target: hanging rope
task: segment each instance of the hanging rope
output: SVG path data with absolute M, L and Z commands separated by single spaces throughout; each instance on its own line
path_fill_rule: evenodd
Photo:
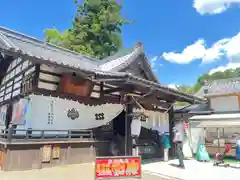
M 124 97 L 127 96 L 133 97 L 132 98 L 140 109 L 143 110 L 144 113 L 146 111 L 144 107 L 137 101 L 135 97 L 143 97 L 140 95 L 132 93 L 127 93 L 129 94 L 125 94 Z M 164 115 L 168 113 L 171 108 L 172 108 L 174 104 L 171 104 L 169 108 L 167 108 L 167 110 L 163 113 Z M 143 96 L 144 98 L 144 95 Z

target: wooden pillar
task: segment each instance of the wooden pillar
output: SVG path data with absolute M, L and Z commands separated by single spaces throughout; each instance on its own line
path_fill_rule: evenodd
M 126 142 L 125 147 L 125 155 L 131 156 L 132 154 L 132 143 L 131 128 L 132 116 L 129 116 L 129 114 L 131 114 L 133 110 L 133 106 L 131 104 L 127 104 L 126 107 L 125 122 L 125 144 Z
M 175 157 L 175 144 L 173 142 L 174 133 L 173 132 L 173 128 L 175 124 L 174 117 L 174 113 L 173 106 L 169 111 L 169 133 L 171 148 L 169 152 L 169 156 L 171 157 Z

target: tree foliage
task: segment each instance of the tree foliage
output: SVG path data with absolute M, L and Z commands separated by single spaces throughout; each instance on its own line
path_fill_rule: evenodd
M 55 28 L 51 29 L 46 29 L 44 33 L 45 36 L 45 40 L 50 43 L 55 45 L 64 47 L 68 48 L 68 47 L 70 43 L 70 32 L 68 31 L 64 31 L 66 32 L 61 33 Z
M 49 29 L 45 31 L 45 37 L 46 41 L 69 49 L 78 52 L 82 54 L 86 54 L 99 59 L 102 59 L 115 53 L 122 48 L 121 29 L 123 25 L 133 23 L 126 20 L 122 17 L 120 12 L 122 8 L 122 4 L 117 2 L 116 0 L 85 0 L 81 3 L 76 0 L 75 1 L 77 8 L 77 12 L 73 21 L 73 26 L 67 30 L 63 33 L 61 33 L 56 29 Z

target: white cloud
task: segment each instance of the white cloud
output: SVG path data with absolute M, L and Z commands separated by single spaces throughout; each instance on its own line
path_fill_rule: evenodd
M 150 60 L 151 67 L 154 69 L 156 65 L 157 62 L 156 62 L 158 58 L 158 56 L 156 56 L 151 59 Z
M 229 69 L 233 69 L 233 70 L 239 67 L 240 67 L 240 63 L 230 63 L 232 62 L 229 63 L 225 66 L 220 66 L 209 71 L 209 73 L 210 75 L 216 72 L 224 72 L 224 71 Z
M 179 86 L 175 84 L 169 84 L 168 87 L 174 89 L 174 90 L 178 90 L 178 88 Z
M 193 6 L 197 11 L 199 13 L 202 15 L 205 14 L 217 14 L 221 13 L 225 11 L 232 5 L 236 4 L 240 4 L 240 0 L 193 0 Z
M 225 56 L 231 61 L 239 61 L 240 63 L 240 45 L 239 47 L 240 41 L 240 33 L 237 34 L 237 35 L 231 38 L 228 38 L 222 39 L 213 44 L 212 46 L 208 48 L 204 40 L 202 39 L 197 40 L 194 44 L 187 46 L 183 51 L 179 53 L 173 52 L 164 52 L 161 56 L 166 60 L 175 63 L 182 64 L 186 64 L 190 63 L 195 60 L 201 59 L 203 63 L 209 63 L 217 60 Z
M 149 60 L 150 62 L 151 67 L 154 72 L 157 72 L 162 65 L 162 64 L 159 63 L 159 58 L 160 57 L 156 56 L 154 57 Z
M 162 55 L 163 58 L 168 61 L 177 63 L 182 64 L 187 64 L 191 62 L 192 60 L 196 59 L 200 59 L 204 53 L 205 51 L 204 40 L 198 40 L 193 44 L 186 47 L 182 52 L 183 53 L 167 52 L 169 53 L 164 52 Z

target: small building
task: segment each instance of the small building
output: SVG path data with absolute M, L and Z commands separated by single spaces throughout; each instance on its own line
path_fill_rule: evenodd
M 111 143 L 116 142 L 118 154 L 131 155 L 132 151 L 131 125 L 132 117 L 128 115 L 143 108 L 148 117 L 142 124 L 142 129 L 151 129 L 156 126 L 162 126 L 160 120 L 165 119 L 164 131 L 171 131 L 173 111 L 172 106 L 176 100 L 191 103 L 203 103 L 204 99 L 183 93 L 163 86 L 154 75 L 146 57 L 141 42 L 130 50 L 119 53 L 100 61 L 42 41 L 14 31 L 0 27 L 0 34 L 0 128 L 1 132 L 0 145 L 0 168 L 4 170 L 17 170 L 43 168 L 63 164 L 90 162 L 94 160 L 95 156 L 102 156 L 111 155 Z M 152 132 L 143 130 L 140 135 L 144 138 L 152 136 L 143 135 Z M 152 141 L 149 137 L 146 141 Z
M 218 136 L 217 130 L 219 130 L 220 136 L 222 142 L 231 144 L 233 148 L 232 152 L 230 154 L 235 155 L 235 148 L 236 140 L 240 138 L 240 111 L 240 79 L 238 76 L 237 78 L 233 78 L 216 80 L 211 82 L 207 82 L 196 94 L 196 96 L 201 97 L 208 99 L 208 104 L 204 105 L 207 107 L 204 109 L 199 109 L 190 115 L 187 116 L 191 124 L 192 138 L 196 145 L 197 143 L 197 137 L 199 133 L 202 133 L 203 128 L 206 127 L 207 139 L 207 147 L 210 154 L 216 153 L 216 140 Z M 204 106 L 203 104 L 198 106 Z M 223 152 L 224 147 L 222 147 Z

